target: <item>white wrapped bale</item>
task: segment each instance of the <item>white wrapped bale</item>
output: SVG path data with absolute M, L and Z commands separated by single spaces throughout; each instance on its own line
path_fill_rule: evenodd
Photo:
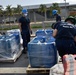
M 50 69 L 50 74 L 48 75 L 64 75 L 64 71 L 63 64 L 57 64 L 51 68 Z

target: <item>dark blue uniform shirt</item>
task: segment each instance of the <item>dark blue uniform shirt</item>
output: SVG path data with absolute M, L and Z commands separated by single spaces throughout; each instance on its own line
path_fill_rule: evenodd
M 58 31 L 56 38 L 57 39 L 74 39 L 74 37 L 76 34 L 76 30 L 74 26 L 74 25 L 64 22 L 60 22 L 58 26 L 58 22 L 55 29 L 59 30 Z
M 59 25 L 60 22 L 61 22 L 61 16 L 59 14 L 55 14 L 56 17 L 56 23 L 53 23 L 53 26 L 52 27 L 53 27 L 53 29 L 55 29 L 56 25 Z M 57 22 L 58 22 L 58 23 Z M 57 23 L 57 24 L 56 24 Z
M 22 30 L 27 30 L 25 31 L 29 30 L 29 26 L 30 20 L 29 19 L 22 16 L 19 20 L 19 23 L 21 23 L 21 26 Z
M 61 16 L 58 14 L 56 14 L 56 22 L 61 21 Z
M 55 23 L 53 28 L 54 30 L 57 26 L 61 24 L 61 20 L 60 22 Z

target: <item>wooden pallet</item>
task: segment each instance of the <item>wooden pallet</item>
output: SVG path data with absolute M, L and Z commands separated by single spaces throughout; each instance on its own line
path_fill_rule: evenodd
M 0 67 L 0 75 L 26 75 L 26 67 Z
M 32 68 L 29 64 L 28 67 L 26 69 L 26 73 L 29 74 L 33 74 L 38 73 L 36 74 L 43 73 L 49 73 L 50 72 L 50 68 Z
M 8 58 L 0 58 L 0 62 L 14 62 L 19 58 L 22 53 L 22 49 L 20 49 L 18 53 L 14 54 L 15 55 L 11 58 L 12 57 Z

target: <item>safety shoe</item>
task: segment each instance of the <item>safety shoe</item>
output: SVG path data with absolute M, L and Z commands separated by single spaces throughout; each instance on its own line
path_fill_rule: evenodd
M 23 50 L 22 53 L 25 54 L 28 52 L 25 50 Z

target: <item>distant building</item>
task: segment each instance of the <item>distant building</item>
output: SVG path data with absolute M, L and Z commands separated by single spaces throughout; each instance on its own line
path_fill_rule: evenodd
M 41 4 L 37 5 L 33 5 L 23 6 L 22 7 L 27 9 L 28 11 L 28 15 L 31 21 L 32 22 L 41 21 L 45 21 L 45 15 L 38 11 L 39 8 Z M 66 19 L 64 18 L 72 14 L 75 16 L 76 16 L 76 4 L 71 5 L 68 3 L 67 2 L 65 6 L 65 3 L 59 3 L 60 11 L 61 13 L 60 14 L 62 18 L 62 19 Z M 9 18 L 6 14 L 4 17 L 1 15 L 0 16 L 0 23 L 4 22 L 4 20 L 7 24 L 9 21 L 15 23 L 13 22 L 18 22 L 18 20 L 21 15 L 17 14 L 13 15 L 15 16 L 10 16 L 10 21 L 8 18 Z M 46 15 L 47 13 L 47 21 L 55 19 L 51 16 L 53 15 L 50 15 L 50 12 L 51 11 L 47 10 Z M 51 3 L 47 4 L 43 4 L 46 5 L 46 6 L 48 10 L 50 6 L 51 8 L 52 4 Z M 12 18 L 11 19 L 11 17 L 12 17 Z
M 30 5 L 28 6 L 23 6 L 23 8 L 26 8 L 29 12 L 29 16 L 31 20 L 31 21 L 35 21 L 35 17 L 37 21 L 41 21 L 44 20 L 44 15 L 43 15 L 39 13 L 38 14 L 38 10 L 40 6 L 41 5 Z M 69 11 L 69 3 L 66 3 L 66 7 L 65 8 L 65 3 L 59 3 L 59 7 L 61 8 L 60 12 L 62 12 L 60 14 L 63 19 L 66 15 L 66 18 L 69 14 L 68 15 Z M 49 11 L 47 11 L 47 20 L 50 20 L 51 18 Z M 47 8 L 48 10 L 51 5 L 52 7 L 52 4 L 45 4 Z

